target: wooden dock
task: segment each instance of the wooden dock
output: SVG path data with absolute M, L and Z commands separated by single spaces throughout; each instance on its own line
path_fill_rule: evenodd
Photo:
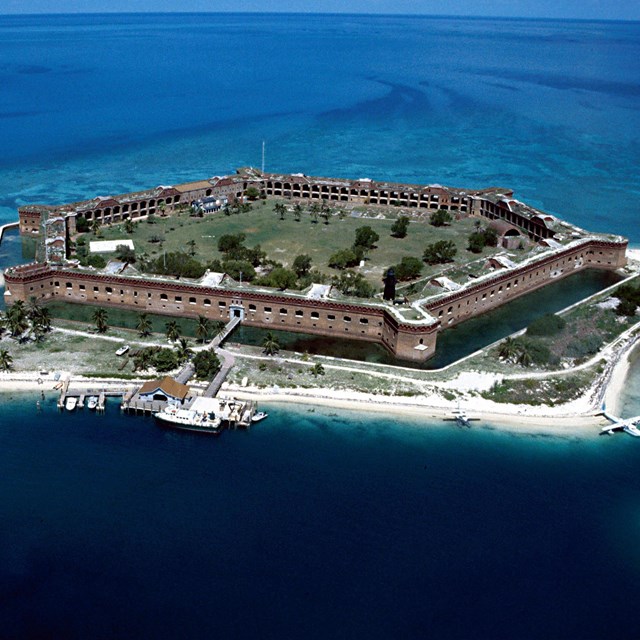
M 86 388 L 76 389 L 70 389 L 70 382 L 67 380 L 62 383 L 62 385 L 57 405 L 60 410 L 65 408 L 67 398 L 72 397 L 78 398 L 77 408 L 80 409 L 84 408 L 87 398 L 94 396 L 98 396 L 98 403 L 96 407 L 97 411 L 101 412 L 105 411 L 106 405 L 106 400 L 109 396 L 113 397 L 124 396 L 129 390 L 128 388 L 120 387 L 97 389 Z

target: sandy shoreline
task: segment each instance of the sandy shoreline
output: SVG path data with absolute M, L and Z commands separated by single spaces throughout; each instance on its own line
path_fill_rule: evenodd
M 609 412 L 618 414 L 626 379 L 630 369 L 630 357 L 640 341 L 635 339 L 610 347 L 608 371 L 581 397 L 560 407 L 501 404 L 480 397 L 469 387 L 459 406 L 472 417 L 478 417 L 481 421 L 515 433 L 540 434 L 586 437 L 596 435 L 608 422 L 600 413 L 600 399 L 604 398 Z M 224 384 L 221 394 L 258 401 L 264 406 L 273 403 L 320 406 L 329 408 L 376 413 L 437 421 L 450 416 L 459 403 L 446 400 L 437 390 L 457 386 L 455 380 L 432 385 L 436 391 L 420 396 L 393 396 L 323 388 L 263 388 Z M 98 391 L 140 385 L 144 380 L 95 379 L 60 371 L 57 380 L 53 373 L 33 372 L 0 373 L 0 394 L 15 391 L 30 391 L 57 392 L 62 381 L 69 380 L 72 389 L 76 387 Z M 460 374 L 467 381 L 471 372 Z

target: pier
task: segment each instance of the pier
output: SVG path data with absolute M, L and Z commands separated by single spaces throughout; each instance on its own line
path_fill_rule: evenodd
M 84 408 L 87 398 L 92 397 L 98 397 L 96 411 L 103 412 L 106 407 L 106 400 L 109 396 L 114 397 L 125 396 L 130 389 L 123 387 L 103 388 L 99 389 L 95 388 L 83 388 L 70 390 L 70 381 L 65 379 L 60 390 L 60 395 L 57 402 L 57 406 L 60 410 L 64 409 L 68 398 L 73 397 L 78 398 L 76 408 L 80 409 Z

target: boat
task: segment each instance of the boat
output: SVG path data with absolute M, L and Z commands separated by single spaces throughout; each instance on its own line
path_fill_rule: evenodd
M 70 411 L 74 411 L 76 409 L 78 402 L 78 398 L 73 396 L 70 396 L 66 398 L 65 406 L 66 410 Z
M 93 410 L 97 409 L 98 401 L 98 397 L 94 396 L 90 396 L 87 401 L 87 405 L 88 409 Z
M 130 346 L 129 345 L 125 345 L 121 347 L 115 352 L 116 356 L 121 356 L 125 354 L 130 350 Z
M 268 417 L 268 416 L 267 412 L 259 411 L 254 414 L 251 419 L 252 422 L 256 423 L 261 421 Z
M 165 409 L 154 413 L 154 417 L 159 421 L 175 428 L 180 429 L 205 433 L 219 434 L 221 430 L 221 419 L 212 412 L 202 411 L 197 411 L 189 409 L 181 409 L 177 406 L 173 404 L 169 404 Z

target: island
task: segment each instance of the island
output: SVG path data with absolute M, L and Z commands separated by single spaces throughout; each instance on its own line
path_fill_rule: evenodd
M 35 261 L 5 270 L 5 301 L 10 316 L 12 308 L 48 309 L 59 339 L 89 331 L 72 324 L 79 319 L 97 326 L 93 337 L 134 345 L 123 362 L 132 361 L 134 371 L 121 374 L 122 360 L 98 355 L 92 366 L 106 357 L 113 378 L 170 373 L 179 377 L 189 359 L 205 352 L 212 354 L 198 372 L 242 398 L 351 403 L 355 401 L 388 408 L 390 401 L 409 410 L 450 414 L 460 402 L 485 415 L 529 416 L 539 424 L 543 417 L 595 417 L 620 353 L 634 344 L 636 263 L 624 237 L 587 231 L 515 199 L 511 189 L 496 187 L 472 190 L 431 184 L 423 185 L 269 173 L 248 166 L 231 175 L 60 205 L 36 204 L 19 207 L 20 236 L 33 244 Z M 595 271 L 611 275 L 610 285 L 576 306 L 572 328 L 579 332 L 581 314 L 603 313 L 601 321 L 587 341 L 565 339 L 563 349 L 539 341 L 565 330 L 570 311 L 539 321 L 537 343 L 535 326 L 528 329 L 529 338 L 512 336 L 437 370 L 425 370 L 438 351 L 438 337 L 444 332 L 581 273 Z M 322 354 L 322 340 L 342 340 L 382 347 L 393 361 L 381 364 Z M 285 354 L 277 336 L 282 332 L 319 337 L 318 353 Z M 162 317 L 171 344 L 182 342 L 183 355 L 139 363 L 147 349 L 169 350 L 156 339 Z M 238 326 L 268 331 L 260 347 L 229 345 Z M 26 321 L 6 333 L 45 350 L 47 341 Z M 516 381 L 534 380 L 548 390 L 527 401 Z M 187 347 L 175 327 L 192 321 L 191 333 L 202 345 Z M 20 344 L 10 354 L 12 363 L 20 364 L 20 352 L 35 348 Z M 127 319 L 106 332 L 108 314 Z M 82 374 L 82 365 L 69 373 Z

